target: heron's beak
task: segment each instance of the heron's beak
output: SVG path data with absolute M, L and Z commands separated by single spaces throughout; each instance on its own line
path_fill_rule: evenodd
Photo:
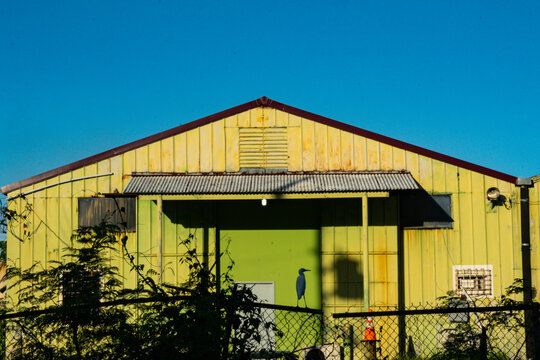
M 303 271 L 310 271 L 312 270 L 306 269 Z

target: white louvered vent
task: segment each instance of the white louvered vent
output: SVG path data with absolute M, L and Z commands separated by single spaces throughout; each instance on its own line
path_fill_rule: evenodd
M 239 143 L 240 169 L 256 168 L 279 169 L 287 170 L 288 166 L 288 153 L 287 128 L 274 128 L 239 128 L 239 135 L 240 139 Z

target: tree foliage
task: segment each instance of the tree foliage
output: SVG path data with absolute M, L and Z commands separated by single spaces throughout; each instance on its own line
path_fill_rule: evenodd
M 9 322 L 8 358 L 17 359 L 223 359 L 242 358 L 256 347 L 261 340 L 260 328 L 270 329 L 273 325 L 264 323 L 259 309 L 252 304 L 256 299 L 250 289 L 237 288 L 229 275 L 230 267 L 219 280 L 212 265 L 201 262 L 192 244 L 193 236 L 180 242 L 187 249 L 181 260 L 189 270 L 186 281 L 180 285 L 159 283 L 159 274 L 137 263 L 135 255 L 127 252 L 127 237 L 115 226 L 103 222 L 98 226 L 77 229 L 72 238 L 72 245 L 65 249 L 66 255 L 59 261 L 51 261 L 46 265 L 37 263 L 25 270 L 10 270 L 12 300 L 15 311 L 41 309 L 45 306 L 53 311 L 44 314 L 19 318 Z M 117 268 L 111 265 L 111 257 L 118 256 L 117 250 L 120 243 L 126 262 L 137 275 L 137 287 L 127 290 Z M 102 306 L 106 302 L 122 299 L 127 301 L 150 297 L 153 302 L 116 306 Z
M 436 359 L 506 359 L 502 351 L 491 344 L 489 340 L 507 332 L 518 332 L 523 330 L 525 326 L 523 311 L 510 311 L 506 310 L 481 313 L 475 313 L 471 316 L 467 315 L 464 321 L 456 321 L 452 326 L 445 328 L 442 332 L 445 339 L 443 346 L 444 350 L 431 358 Z M 499 298 L 481 298 L 476 301 L 482 302 L 480 306 L 502 306 L 509 307 L 523 304 L 522 300 L 515 300 L 522 297 L 523 289 L 523 279 L 516 278 L 505 290 L 504 294 Z M 438 298 L 440 308 L 456 308 L 459 303 L 464 304 L 468 307 L 476 307 L 475 300 L 458 297 L 452 291 L 446 295 Z M 533 314 L 538 318 L 539 303 L 535 303 Z

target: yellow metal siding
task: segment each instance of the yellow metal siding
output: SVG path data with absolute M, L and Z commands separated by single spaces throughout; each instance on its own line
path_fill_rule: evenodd
M 152 144 L 148 145 L 148 170 L 152 172 L 157 172 L 161 171 L 161 159 L 162 155 L 161 148 L 161 141 L 159 141 Z
M 174 172 L 187 172 L 187 134 L 185 133 L 174 136 L 174 160 L 175 158 L 174 167 Z
M 213 167 L 212 171 L 219 172 L 224 172 L 226 168 L 225 165 L 226 158 L 225 139 L 225 123 L 223 119 L 212 124 L 213 128 L 212 135 L 213 133 L 212 151 L 213 161 L 212 159 Z
M 136 171 L 137 167 L 136 160 L 136 152 L 133 150 L 128 152 L 121 155 L 122 159 L 121 172 L 115 172 L 114 177 L 121 177 L 122 185 L 122 190 L 126 186 L 130 178 L 132 172 Z M 75 192 L 74 196 L 77 196 Z M 118 190 L 121 192 L 121 189 Z
M 393 154 L 392 147 L 386 144 L 381 143 L 380 148 L 381 170 L 393 170 Z
M 187 168 L 188 172 L 200 172 L 200 149 L 199 145 L 200 139 L 200 129 L 196 128 L 187 132 Z
M 328 170 L 340 170 L 341 166 L 340 159 L 341 161 L 340 146 L 340 130 L 331 127 L 327 127 L 328 139 Z
M 515 185 L 420 155 L 273 109 L 257 108 L 154 143 L 13 192 L 9 196 L 63 180 L 113 171 L 113 176 L 77 181 L 28 195 L 27 200 L 35 210 L 28 224 L 32 239 L 21 243 L 10 233 L 8 255 L 11 261 L 26 267 L 37 261 L 44 263 L 53 259 L 59 259 L 73 229 L 77 228 L 77 198 L 116 190 L 122 192 L 133 171 L 170 171 L 183 172 L 216 171 L 236 171 L 240 170 L 239 127 L 284 127 L 287 132 L 288 169 L 292 171 L 375 170 L 408 170 L 426 191 L 435 194 L 452 194 L 453 229 L 405 229 L 403 235 L 405 250 L 404 254 L 406 299 L 407 303 L 430 302 L 453 287 L 452 265 L 493 264 L 495 294 L 499 293 L 517 277 L 521 277 L 521 263 L 519 217 L 519 199 Z M 360 227 L 334 225 L 321 228 L 324 306 L 343 310 L 360 304 L 351 302 L 342 292 L 336 294 L 336 258 L 361 258 Z M 373 240 L 373 260 L 371 264 L 374 276 L 371 285 L 372 304 L 397 304 L 397 264 L 393 258 L 396 249 L 397 226 L 372 226 L 369 233 Z M 540 190 L 538 182 L 531 191 L 531 227 L 533 282 L 540 285 L 539 256 L 539 216 Z M 155 250 L 151 240 L 158 229 L 141 220 L 138 226 L 138 244 L 133 233 L 128 243 L 131 250 L 149 253 L 140 260 L 148 266 L 157 266 Z M 492 208 L 485 198 L 486 190 L 494 185 L 512 202 L 509 210 L 503 206 Z M 349 214 L 340 214 L 341 208 L 334 209 L 335 215 L 325 212 L 328 218 L 360 216 L 358 199 Z M 383 210 L 374 205 L 372 216 L 387 217 L 393 200 L 386 200 Z M 172 229 L 164 228 L 165 254 L 172 254 Z M 174 256 L 164 254 L 163 267 L 171 266 Z M 10 202 L 10 207 L 22 208 L 25 200 L 18 199 Z M 177 226 L 174 233 L 177 238 L 188 231 Z M 155 203 L 140 202 L 151 213 Z M 347 284 L 347 293 L 354 294 L 356 284 Z M 127 277 L 128 266 L 121 263 L 122 270 Z M 164 277 L 169 280 L 170 274 L 165 272 Z M 361 271 L 361 267 L 347 271 Z M 126 282 L 134 283 L 134 279 L 130 278 Z M 22 227 L 17 232 L 22 235 Z
M 212 124 L 208 124 L 200 128 L 200 138 L 199 142 L 200 156 L 200 172 L 212 172 L 212 146 L 213 142 L 212 135 Z
M 161 171 L 166 172 L 174 172 L 174 138 L 170 137 L 161 141 L 161 162 L 162 166 Z
M 362 273 L 363 255 L 363 241 L 361 233 L 361 199 L 343 199 L 339 200 L 326 201 L 322 211 L 321 246 L 323 304 L 325 312 L 361 311 L 363 307 L 363 277 Z M 371 225 L 369 233 L 370 249 L 369 255 L 370 273 L 370 303 L 374 306 L 397 305 L 397 226 L 396 197 L 382 199 L 369 199 L 370 215 L 369 221 Z
M 240 127 L 249 127 L 250 125 L 250 112 L 252 111 L 246 111 L 248 112 L 244 112 L 237 115 L 237 126 Z
M 323 171 L 328 169 L 328 135 L 326 126 L 318 123 L 315 123 L 314 129 L 315 133 L 315 170 L 319 171 Z
M 301 138 L 302 134 L 301 127 L 299 126 L 288 126 L 288 140 L 289 158 L 289 162 L 288 171 L 302 171 L 302 142 Z
M 136 172 L 141 172 L 148 171 L 149 167 L 148 166 L 148 146 L 144 146 L 135 150 L 136 168 Z
M 311 171 L 315 170 L 315 156 L 314 139 L 315 135 L 314 130 L 314 122 L 302 118 L 302 169 L 307 171 Z
M 236 116 L 235 117 L 227 119 L 225 130 L 225 140 L 226 150 L 225 157 L 226 165 L 226 171 L 230 172 L 234 172 L 239 170 L 239 135 L 238 124 Z
M 354 154 L 353 150 L 354 136 L 353 134 L 342 131 L 340 131 L 340 136 L 341 144 L 340 149 L 342 169 L 348 171 L 354 170 Z

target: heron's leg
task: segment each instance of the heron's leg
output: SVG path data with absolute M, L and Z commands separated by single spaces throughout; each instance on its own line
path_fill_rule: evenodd
M 299 305 L 299 299 L 297 299 L 297 308 Z
M 307 305 L 305 295 L 303 296 L 304 300 L 305 306 L 307 309 Z

